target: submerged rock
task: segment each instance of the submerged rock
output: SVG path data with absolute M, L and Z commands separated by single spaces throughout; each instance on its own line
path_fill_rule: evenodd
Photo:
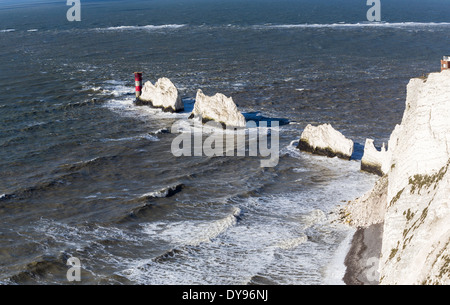
M 184 106 L 180 96 L 179 97 L 178 91 L 174 84 L 167 78 L 161 78 L 153 85 L 149 80 L 144 84 L 141 95 L 136 102 L 137 105 L 148 105 L 156 108 L 160 108 L 167 112 L 178 112 L 183 110 Z
M 354 145 L 352 140 L 348 139 L 341 133 L 337 131 L 329 124 L 325 124 L 315 127 L 310 124 L 308 124 L 302 134 L 297 148 L 298 148 L 302 151 L 310 152 L 314 154 L 327 156 L 330 157 L 338 157 L 344 159 L 350 159 L 352 155 Z
M 225 126 L 242 127 L 246 127 L 246 121 L 242 113 L 238 111 L 237 107 L 232 98 L 217 92 L 214 96 L 207 96 L 199 89 L 197 93 L 193 110 L 189 118 L 201 118 L 202 122 L 215 121 Z

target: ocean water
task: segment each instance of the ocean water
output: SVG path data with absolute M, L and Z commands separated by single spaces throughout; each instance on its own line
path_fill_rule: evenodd
M 298 151 L 294 146 L 306 124 L 329 123 L 361 147 L 367 138 L 373 138 L 379 147 L 402 118 L 407 84 L 410 78 L 439 70 L 441 56 L 449 53 L 450 20 L 440 1 L 382 1 L 382 23 L 367 23 L 365 1 L 276 1 L 258 0 L 230 1 L 182 0 L 164 1 L 81 1 L 82 22 L 67 22 L 65 1 L 1 1 L 0 10 L 0 284 L 66 284 L 67 258 L 80 258 L 82 284 L 319 284 L 342 283 L 343 260 L 353 230 L 334 222 L 333 210 L 369 190 L 378 177 L 360 171 L 358 156 L 350 161 L 313 156 Z M 169 149 L 176 135 L 166 131 L 176 122 L 186 122 L 190 112 L 171 114 L 134 104 L 134 71 L 144 71 L 144 80 L 156 81 L 160 77 L 169 77 L 178 88 L 187 109 L 191 108 L 198 88 L 210 95 L 220 92 L 232 97 L 246 117 L 282 118 L 290 123 L 280 127 L 279 165 L 272 168 L 260 168 L 261 157 L 174 157 Z

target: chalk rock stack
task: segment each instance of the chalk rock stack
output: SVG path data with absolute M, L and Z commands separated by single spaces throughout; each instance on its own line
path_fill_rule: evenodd
M 391 159 L 390 155 L 386 149 L 384 142 L 380 152 L 374 147 L 374 140 L 370 139 L 367 139 L 364 148 L 364 153 L 361 162 L 361 170 L 376 174 L 380 176 L 386 174 L 389 169 Z
M 184 105 L 179 94 L 177 89 L 173 83 L 167 78 L 161 78 L 153 85 L 149 80 L 144 84 L 140 98 L 136 102 L 137 105 L 148 105 L 156 108 L 160 108 L 167 112 L 178 112 L 184 110 Z
M 308 124 L 301 135 L 298 147 L 301 151 L 312 152 L 310 153 L 332 157 L 338 157 L 344 159 L 350 159 L 353 153 L 354 144 L 352 140 L 346 138 L 343 134 L 336 130 L 329 124 L 320 125 L 316 127 Z
M 208 121 L 216 121 L 224 126 L 241 127 L 246 127 L 246 121 L 241 112 L 239 112 L 236 105 L 231 97 L 227 97 L 221 93 L 217 93 L 213 96 L 207 96 L 199 89 L 197 92 L 193 111 L 190 116 L 190 118 L 200 118 L 204 123 Z

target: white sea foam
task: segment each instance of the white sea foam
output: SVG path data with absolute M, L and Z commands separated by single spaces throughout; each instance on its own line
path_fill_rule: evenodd
M 100 157 L 96 157 L 88 160 L 83 161 L 79 161 L 72 164 L 66 164 L 62 165 L 63 167 L 75 165 L 86 165 L 100 159 Z
M 296 168 L 292 169 L 293 171 L 297 173 L 308 172 L 309 170 L 308 168 L 302 167 L 300 168 Z
M 56 221 L 44 218 L 41 218 L 33 227 L 35 231 L 43 234 L 48 237 L 52 238 L 56 242 L 68 246 L 75 247 L 77 250 L 87 246 L 93 242 L 105 240 L 119 240 L 132 242 L 139 245 L 140 237 L 116 227 L 88 226 L 73 226 Z
M 184 221 L 171 223 L 163 222 L 156 222 L 144 225 L 143 226 L 143 232 L 149 235 L 155 236 L 159 239 L 163 239 L 176 246 L 196 246 L 202 243 L 208 242 L 215 238 L 225 231 L 230 227 L 235 225 L 237 221 L 236 217 L 242 212 L 239 208 L 234 208 L 230 214 L 223 218 L 212 222 L 204 221 Z
M 401 28 L 419 28 L 442 27 L 450 27 L 450 23 L 444 22 L 440 23 L 428 22 L 430 23 L 422 22 L 370 22 L 363 22 L 359 23 L 343 23 L 321 24 L 284 24 L 276 25 L 272 24 L 260 25 L 251 26 L 255 29 L 261 30 L 268 29 L 293 29 L 300 28 L 298 29 L 307 28 Z
M 138 283 L 144 284 L 246 284 L 251 283 L 254 277 L 259 275 L 276 283 L 285 284 L 292 284 L 299 283 L 299 272 L 305 273 L 317 267 L 310 262 L 318 257 L 311 258 L 311 245 L 305 233 L 298 231 L 293 223 L 280 222 L 277 218 L 263 218 L 258 221 L 245 220 L 245 214 L 243 224 L 237 223 L 228 216 L 218 221 L 215 225 L 198 222 L 196 226 L 187 222 L 176 222 L 176 227 L 170 226 L 163 222 L 155 224 L 147 232 L 155 239 L 159 238 L 168 239 L 173 242 L 192 243 L 196 245 L 195 250 L 185 249 L 174 253 L 170 260 L 161 262 L 148 259 L 140 259 L 130 262 L 129 267 L 123 270 L 120 274 Z M 276 210 L 278 203 L 272 202 Z M 209 236 L 216 236 L 210 240 Z M 309 283 L 306 278 L 304 283 Z M 222 227 L 228 227 L 225 231 Z M 194 235 L 195 239 L 189 239 Z
M 187 119 L 190 113 L 174 113 L 164 112 L 160 109 L 154 108 L 147 106 L 136 106 L 134 102 L 134 98 L 124 97 L 120 97 L 122 98 L 112 99 L 106 102 L 104 106 L 112 111 L 117 113 L 122 116 L 126 117 L 130 117 L 141 120 L 145 122 L 151 121 L 153 124 L 157 124 L 154 119 L 156 117 L 160 119 L 167 118 L 174 119 Z M 160 126 L 156 131 L 167 127 L 165 126 Z
M 130 141 L 134 141 L 144 139 L 150 141 L 159 141 L 159 138 L 153 135 L 149 134 L 142 134 L 144 135 L 139 135 L 130 137 L 126 137 L 115 139 L 109 138 L 100 140 L 103 142 L 113 142 Z
M 139 197 L 143 198 L 147 198 L 149 197 L 156 198 L 162 198 L 167 197 L 170 191 L 173 191 L 177 189 L 180 185 L 174 185 L 172 186 L 166 187 L 160 190 L 155 191 L 147 193 L 144 194 Z
M 274 253 L 277 248 L 270 237 L 273 233 L 269 232 L 266 226 L 259 224 L 239 226 L 236 222 L 236 213 L 240 213 L 240 209 L 236 209 L 232 214 L 213 222 L 198 221 L 194 222 L 178 222 L 170 224 L 166 222 L 159 222 L 146 227 L 146 232 L 154 239 L 162 238 L 175 244 L 193 245 L 196 249 L 191 252 L 190 248 L 178 250 L 174 255 L 175 264 L 170 261 L 161 262 L 150 259 L 140 259 L 130 262 L 128 268 L 124 269 L 120 274 L 138 283 L 153 284 L 227 284 L 236 283 L 245 284 L 265 266 L 269 265 L 274 258 Z
M 97 28 L 93 30 L 104 31 L 128 31 L 132 30 L 147 31 L 157 30 L 166 29 L 176 29 L 181 28 L 187 26 L 184 24 L 168 24 L 164 25 L 154 25 L 134 26 L 120 26 L 101 28 Z
M 27 32 L 36 32 L 39 30 L 37 29 L 31 29 L 27 30 Z
M 111 80 L 106 82 L 106 84 L 103 89 L 105 94 L 110 94 L 116 96 L 114 97 L 119 97 L 134 92 L 133 89 L 135 89 L 131 86 L 126 84 L 126 82 L 119 81 L 113 80 Z
M 167 128 L 161 128 L 154 132 L 154 134 L 161 134 L 170 133 L 170 130 Z
M 162 190 L 160 190 L 146 193 L 140 196 L 140 198 L 149 198 L 147 197 L 156 198 L 163 198 L 167 196 L 168 192 L 167 188 Z
M 276 246 L 282 249 L 287 250 L 292 249 L 306 242 L 307 242 L 308 238 L 305 234 L 302 234 L 298 237 L 296 237 L 283 240 L 276 244 Z
M 342 241 L 329 264 L 327 265 L 324 273 L 325 275 L 323 281 L 325 285 L 341 285 L 345 284 L 343 280 L 346 270 L 345 264 L 344 262 L 351 245 L 351 241 L 355 230 L 346 227 L 345 229 L 349 231 L 348 232 L 346 238 Z
M 290 144 L 280 150 L 280 156 L 284 155 L 288 155 L 295 158 L 299 158 L 302 156 L 300 151 L 297 147 L 299 141 L 297 140 L 293 140 Z
M 0 285 L 14 285 L 14 282 L 10 279 L 0 279 Z
M 316 209 L 314 210 L 313 210 L 309 213 L 301 217 L 302 218 L 301 220 L 304 227 L 304 228 L 308 228 L 316 224 L 325 222 L 327 218 L 325 214 L 322 210 Z
M 17 30 L 13 29 L 6 29 L 4 30 L 0 30 L 0 33 L 14 32 Z
M 206 134 L 210 134 L 214 133 L 218 134 L 241 135 L 248 135 L 252 131 L 258 130 L 260 133 L 269 132 L 270 128 L 266 127 L 258 127 L 250 129 L 248 128 L 239 129 L 229 128 L 224 129 L 220 124 L 211 123 L 207 124 L 202 124 L 200 120 L 196 118 L 188 120 L 180 120 L 175 123 L 172 127 L 172 132 L 179 133 L 184 133 L 199 134 L 197 133 Z M 183 117 L 187 118 L 187 116 L 183 116 Z

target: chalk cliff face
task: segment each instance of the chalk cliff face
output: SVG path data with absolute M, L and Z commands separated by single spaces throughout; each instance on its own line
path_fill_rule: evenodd
M 213 96 L 207 96 L 199 89 L 197 92 L 193 111 L 192 112 L 190 118 L 200 118 L 204 121 L 215 121 L 221 123 L 222 125 L 236 127 L 246 127 L 246 121 L 242 113 L 238 111 L 237 107 L 232 98 L 231 97 L 227 97 L 221 93 L 217 93 Z
M 300 150 L 309 152 L 320 155 L 325 155 L 329 157 L 333 157 L 337 156 L 344 159 L 350 159 L 353 152 L 353 141 L 347 138 L 338 131 L 337 131 L 329 124 L 320 125 L 315 127 L 308 123 L 301 136 L 298 146 Z
M 141 95 L 137 103 L 142 105 L 149 104 L 154 107 L 161 108 L 165 111 L 172 112 L 178 112 L 184 110 L 184 105 L 178 93 L 178 91 L 174 84 L 167 78 L 161 78 L 153 85 L 149 80 L 144 84 Z
M 384 222 L 382 249 L 379 268 L 380 276 L 380 284 L 450 284 L 450 106 L 450 71 L 430 74 L 427 79 L 413 79 L 408 83 L 407 92 L 406 107 L 401 124 L 397 125 L 390 138 L 387 151 L 377 152 L 381 158 L 379 163 L 386 173 L 371 192 L 347 206 L 348 220 L 353 224 L 366 226 L 375 223 Z

